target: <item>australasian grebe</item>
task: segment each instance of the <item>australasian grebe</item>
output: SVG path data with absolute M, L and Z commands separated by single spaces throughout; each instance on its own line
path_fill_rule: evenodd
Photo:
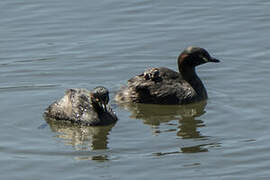
M 44 114 L 46 118 L 50 118 L 59 121 L 64 121 L 72 123 L 92 126 L 103 125 L 107 125 L 117 122 L 117 117 L 108 104 L 109 100 L 109 91 L 105 87 L 99 86 L 90 91 L 85 89 L 68 89 L 65 94 L 61 99 L 56 101 L 49 106 L 46 110 Z
M 195 68 L 196 66 L 210 62 L 218 62 L 220 61 L 210 56 L 208 52 L 204 49 L 199 47 L 188 47 L 179 55 L 178 60 L 178 66 L 179 72 L 164 67 L 156 68 L 152 68 L 148 69 L 143 73 L 134 77 L 129 80 L 127 86 L 122 87 L 117 93 L 115 97 L 115 100 L 120 103 L 125 102 L 130 102 L 152 104 L 185 104 L 192 103 L 208 99 L 207 92 L 202 82 L 196 73 Z

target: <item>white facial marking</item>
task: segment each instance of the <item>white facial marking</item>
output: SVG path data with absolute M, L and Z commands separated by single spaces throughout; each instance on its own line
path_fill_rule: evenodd
M 194 48 L 191 46 L 190 45 L 187 49 L 188 52 L 192 52 L 190 51 Z
M 206 58 L 204 57 L 203 57 L 201 58 L 206 62 L 210 61 Z

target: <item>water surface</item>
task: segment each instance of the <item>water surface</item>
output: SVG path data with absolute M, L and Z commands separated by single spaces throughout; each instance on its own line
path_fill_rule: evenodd
M 0 99 L 1 129 L 0 144 L 1 179 L 120 179 L 215 179 L 269 179 L 269 160 L 270 141 L 269 128 L 270 40 L 269 32 L 270 26 L 270 3 L 265 0 L 216 1 L 212 0 L 204 1 L 125 1 L 119 0 L 111 2 L 99 1 L 74 1 L 70 0 L 48 1 L 35 0 L 23 1 L 16 0 L 8 1 L 0 1 Z M 177 70 L 176 59 L 180 52 L 189 45 L 202 46 L 223 62 L 216 64 L 207 64 L 197 68 L 198 72 L 208 91 L 209 98 L 208 102 L 185 106 L 167 106 L 149 105 L 119 106 L 112 100 L 112 104 L 120 120 L 113 126 L 100 128 L 68 126 L 59 124 L 47 124 L 42 117 L 43 110 L 55 100 L 63 95 L 66 88 L 79 87 L 91 89 L 98 85 L 109 87 L 111 100 L 118 89 L 131 77 L 142 72 L 149 67 L 164 66 Z

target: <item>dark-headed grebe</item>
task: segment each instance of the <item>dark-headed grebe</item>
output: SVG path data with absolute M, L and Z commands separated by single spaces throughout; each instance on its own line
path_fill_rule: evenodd
M 105 87 L 99 86 L 92 90 L 94 91 L 89 91 L 85 89 L 68 89 L 63 97 L 59 100 L 51 104 L 46 110 L 44 114 L 46 118 L 55 119 L 53 120 L 62 121 L 90 126 L 107 125 L 117 122 L 117 117 L 108 104 L 109 100 L 109 92 Z
M 220 61 L 210 56 L 208 52 L 204 49 L 199 47 L 188 47 L 179 55 L 178 60 L 178 66 L 179 72 L 164 67 L 156 68 L 151 68 L 147 70 L 143 73 L 134 77 L 129 80 L 127 86 L 122 87 L 117 93 L 115 97 L 115 100 L 120 103 L 126 102 L 130 102 L 152 104 L 185 104 L 192 103 L 208 99 L 207 98 L 207 93 L 205 88 L 202 82 L 196 73 L 195 68 L 196 66 L 210 62 L 218 62 Z

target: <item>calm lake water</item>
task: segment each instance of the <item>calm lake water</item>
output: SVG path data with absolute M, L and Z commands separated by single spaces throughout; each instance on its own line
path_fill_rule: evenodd
M 0 112 L 1 116 L 0 157 L 0 179 L 10 180 L 19 179 L 93 179 L 97 180 L 102 179 L 187 179 L 191 180 L 204 179 L 208 180 L 225 179 L 270 179 L 270 117 L 269 113 L 270 97 L 270 1 L 266 0 L 191 1 L 152 1 L 118 0 L 114 1 L 32 0 L 25 1 L 17 0 L 1 0 L 0 5 Z M 79 87 L 91 89 L 98 85 L 109 87 L 111 100 L 116 92 L 128 79 L 150 67 L 164 66 L 177 70 L 176 59 L 180 52 L 189 45 L 204 47 L 223 62 L 216 64 L 208 64 L 198 67 L 197 71 L 208 91 L 209 98 L 208 102 L 184 106 L 164 106 L 142 105 L 122 107 L 110 101 L 120 120 L 112 127 L 77 127 L 46 123 L 42 116 L 44 109 L 51 103 L 62 96 L 66 88 Z

